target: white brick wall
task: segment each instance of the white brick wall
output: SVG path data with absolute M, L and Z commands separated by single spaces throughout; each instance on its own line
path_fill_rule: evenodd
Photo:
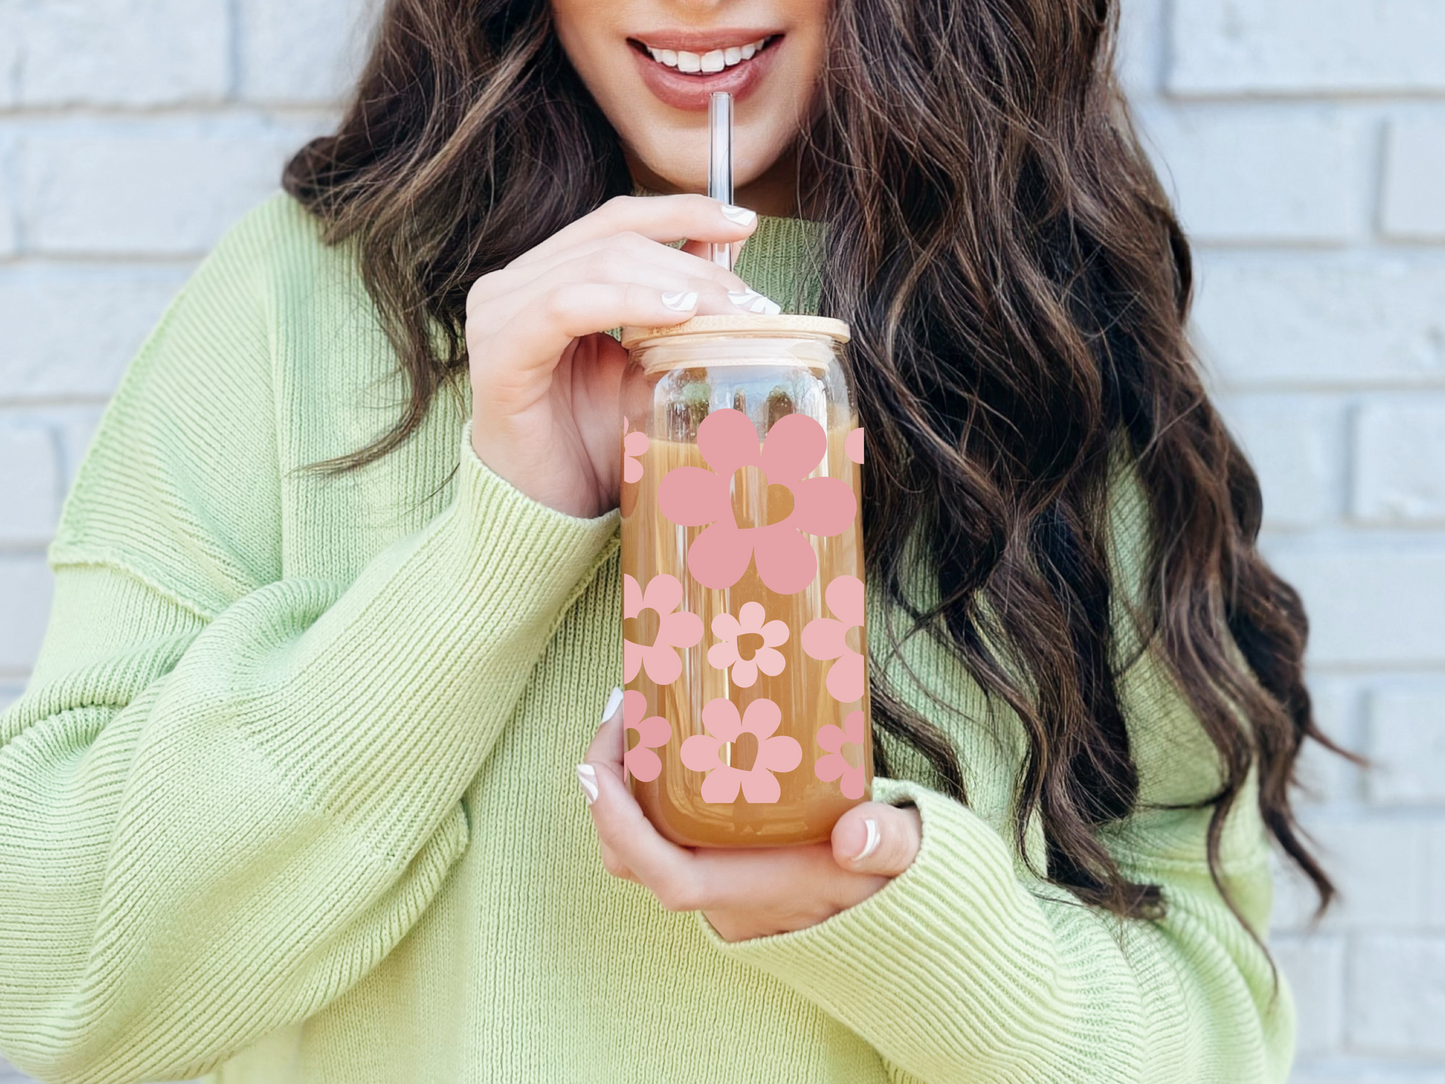
M 1304 594 L 1312 619 L 1311 681 L 1323 727 L 1380 763 L 1373 773 L 1312 753 L 1303 768 L 1314 789 L 1303 816 L 1328 853 L 1345 900 L 1317 931 L 1307 932 L 1309 899 L 1290 878 L 1279 883 L 1276 945 L 1302 1012 L 1296 1084 L 1445 1084 L 1445 586 L 1445 38 L 1445 4 L 1434 0 L 1125 0 L 1123 67 L 1149 140 L 1198 248 L 1197 336 L 1223 410 L 1254 459 L 1266 491 L 1267 551 Z M 273 187 L 283 155 L 324 122 L 361 49 L 367 0 L 0 0 L 0 705 L 19 693 L 42 631 L 50 589 L 42 552 L 59 504 L 109 390 L 170 296 L 222 229 Z
M 1312 933 L 1307 926 L 1313 900 L 1292 877 L 1280 878 L 1275 922 L 1278 959 L 1293 981 L 1301 1018 L 1296 1084 L 1445 1084 L 1445 693 L 1445 110 L 1445 6 L 1437 0 L 1160 0 L 1146 6 L 1124 0 L 1133 54 L 1126 68 L 1144 128 L 1196 243 L 1200 271 L 1195 334 L 1227 418 L 1257 466 L 1266 495 L 1266 551 L 1304 596 L 1312 620 L 1311 685 L 1325 730 L 1378 762 L 1370 773 L 1314 753 L 1303 768 L 1318 793 L 1302 813 L 1344 895 L 1339 907 Z

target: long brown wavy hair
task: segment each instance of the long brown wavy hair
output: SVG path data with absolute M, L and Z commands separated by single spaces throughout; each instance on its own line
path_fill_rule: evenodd
M 1259 808 L 1268 830 L 1329 903 L 1333 886 L 1302 840 L 1289 803 L 1296 759 L 1307 738 L 1334 747 L 1315 726 L 1301 668 L 1307 625 L 1298 594 L 1270 570 L 1255 548 L 1262 503 L 1255 474 L 1206 397 L 1185 337 L 1192 270 L 1188 245 L 1135 135 L 1113 73 L 1114 0 L 833 0 L 828 55 L 813 115 L 797 143 L 800 209 L 827 225 L 821 310 L 852 325 L 852 367 L 871 450 L 864 502 L 868 569 L 911 618 L 943 641 L 989 693 L 1017 712 L 1028 738 L 1015 809 L 1016 846 L 1035 812 L 1045 831 L 1048 878 L 1086 902 L 1125 916 L 1162 914 L 1161 891 L 1125 878 L 1098 833 L 1137 808 L 1139 786 L 1118 689 L 1120 635 L 1110 621 L 1117 592 L 1105 550 L 1110 450 L 1122 444 L 1136 460 L 1154 524 L 1142 585 L 1144 633 L 1166 660 L 1218 754 L 1220 786 L 1210 798 L 1209 865 L 1227 900 L 1218 856 L 1225 818 L 1256 768 Z M 617 136 L 565 58 L 545 0 L 388 0 L 365 68 L 337 131 L 305 146 L 286 166 L 284 188 L 322 221 L 328 243 L 350 242 L 410 384 L 410 399 L 391 431 L 333 467 L 351 470 L 393 450 L 421 424 L 436 394 L 465 369 L 464 304 L 470 285 L 633 185 Z M 955 799 L 966 800 L 958 756 L 941 730 L 909 709 L 874 673 L 878 725 L 925 756 Z M 909 533 L 920 523 L 936 563 L 936 602 L 923 608 L 910 599 Z

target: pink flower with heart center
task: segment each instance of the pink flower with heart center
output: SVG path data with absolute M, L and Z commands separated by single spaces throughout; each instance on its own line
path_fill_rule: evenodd
M 644 468 L 639 458 L 649 450 L 650 441 L 646 433 L 639 431 L 629 431 L 630 421 L 625 415 L 623 421 L 623 482 L 634 483 L 641 479 Z
M 865 589 L 862 580 L 850 575 L 835 577 L 826 588 L 825 598 L 829 609 L 836 618 L 817 618 L 807 623 L 802 633 L 801 644 L 806 655 L 818 661 L 837 660 L 829 670 L 826 681 L 829 693 L 839 702 L 849 703 L 862 698 L 865 682 L 864 655 L 849 644 L 848 637 L 854 628 L 858 628 L 858 643 L 861 650 L 865 612 Z
M 826 752 L 815 763 L 815 773 L 818 779 L 825 782 L 841 779 L 840 788 L 844 797 L 855 800 L 863 797 L 865 788 L 864 741 L 864 716 L 862 710 L 854 710 L 845 717 L 843 729 L 831 723 L 821 727 L 816 736 L 817 745 Z
M 802 747 L 795 738 L 774 734 L 781 722 L 781 710 L 777 704 L 765 698 L 754 700 L 740 717 L 737 707 L 728 699 L 716 698 L 704 705 L 702 717 L 707 733 L 690 735 L 681 745 L 681 759 L 687 768 L 708 773 L 699 790 L 705 802 L 725 804 L 736 802 L 740 788 L 748 802 L 756 804 L 775 803 L 780 799 L 781 789 L 774 773 L 792 771 L 802 762 Z M 741 769 L 724 762 L 720 754 L 723 745 L 736 742 L 745 732 L 756 739 L 756 752 L 751 768 Z
M 638 618 L 644 610 L 655 610 L 659 620 L 655 641 L 649 645 L 635 642 L 624 635 L 623 646 L 624 681 L 631 682 L 644 668 L 648 678 L 658 685 L 670 684 L 681 675 L 682 663 L 677 649 L 692 647 L 700 641 L 703 633 L 702 619 L 691 612 L 673 612 L 681 601 L 683 592 L 682 585 L 675 577 L 664 574 L 652 577 L 645 592 L 631 575 L 623 574 L 623 619 Z
M 638 743 L 624 754 L 624 766 L 633 777 L 644 782 L 656 779 L 661 772 L 661 762 L 654 750 L 667 744 L 672 735 L 672 726 L 664 717 L 655 715 L 648 717 L 646 699 L 642 692 L 630 690 L 624 694 L 624 729 L 638 732 Z
M 716 669 L 731 669 L 731 680 L 737 686 L 748 689 L 755 684 L 759 672 L 776 677 L 785 668 L 785 657 L 776 648 L 787 641 L 790 631 L 783 620 L 765 621 L 765 608 L 755 600 L 742 605 L 737 618 L 725 612 L 716 614 L 711 624 L 712 632 L 720 640 L 708 650 L 708 662 Z M 741 641 L 745 637 L 753 641 L 752 645 Z
M 739 410 L 728 408 L 713 412 L 697 428 L 697 446 L 711 470 L 687 465 L 670 470 L 658 485 L 658 505 L 667 519 L 681 526 L 710 525 L 695 538 L 687 552 L 687 567 L 700 584 L 717 590 L 735 585 L 755 559 L 758 576 L 769 589 L 780 594 L 794 594 L 811 584 L 817 572 L 817 556 L 805 535 L 834 536 L 846 530 L 856 516 L 857 500 L 849 483 L 838 477 L 809 477 L 824 458 L 828 439 L 821 425 L 806 414 L 792 413 L 775 421 L 761 446 L 753 423 Z M 766 486 L 766 508 L 782 516 L 776 522 L 740 524 L 735 517 L 733 499 L 734 475 L 745 466 L 761 470 Z

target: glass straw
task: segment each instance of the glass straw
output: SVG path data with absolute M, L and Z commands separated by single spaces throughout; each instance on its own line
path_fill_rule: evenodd
M 732 96 L 726 92 L 714 92 L 709 97 L 709 196 L 730 205 L 733 199 L 732 140 Z M 709 243 L 709 257 L 711 262 L 729 271 L 733 270 L 732 249 L 729 243 Z

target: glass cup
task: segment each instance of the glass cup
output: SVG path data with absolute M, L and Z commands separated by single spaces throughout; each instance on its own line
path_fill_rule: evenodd
M 622 530 L 624 699 L 627 776 L 640 806 L 665 837 L 688 846 L 764 846 L 824 841 L 842 812 L 870 796 L 873 769 L 866 654 L 860 488 L 863 439 L 840 351 L 849 338 L 846 323 L 804 316 L 700 316 L 672 328 L 623 328 L 621 341 L 631 354 L 622 381 L 623 436 Z

